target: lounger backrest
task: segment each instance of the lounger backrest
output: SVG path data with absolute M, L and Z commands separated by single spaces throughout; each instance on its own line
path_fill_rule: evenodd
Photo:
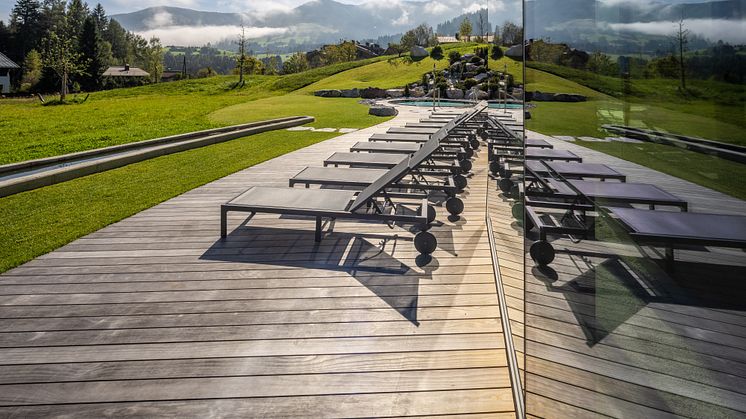
M 365 206 L 369 200 L 370 200 L 389 185 L 398 181 L 408 173 L 410 169 L 410 164 L 411 156 L 387 171 L 376 180 L 360 192 L 350 207 L 350 212 L 353 212 Z

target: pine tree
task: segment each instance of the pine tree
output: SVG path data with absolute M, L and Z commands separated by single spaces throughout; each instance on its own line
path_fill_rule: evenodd
M 80 83 L 83 89 L 89 91 L 98 89 L 101 85 L 101 77 L 106 68 L 106 57 L 103 56 L 102 49 L 102 45 L 103 41 L 101 37 L 94 17 L 90 16 L 84 22 L 79 42 L 79 49 L 83 59 L 86 63 L 83 70 L 83 74 L 80 79 Z
M 105 40 L 111 44 L 111 51 L 113 56 L 119 63 L 124 64 L 127 56 L 128 50 L 127 33 L 123 27 L 115 20 L 111 19 L 103 35 Z
M 99 2 L 90 14 L 94 19 L 98 29 L 99 33 L 102 33 L 107 30 L 109 24 L 109 20 L 103 7 Z
M 14 34 L 15 46 L 14 50 L 10 51 L 12 59 L 20 62 L 30 50 L 38 46 L 41 39 L 40 25 L 41 11 L 41 6 L 38 0 L 18 0 L 11 12 L 10 21 L 10 29 Z
M 89 11 L 87 3 L 82 2 L 82 0 L 72 0 L 68 5 L 67 15 L 68 31 L 69 37 L 78 38 L 82 31 L 84 22 L 89 15 Z
M 53 28 L 60 28 L 64 27 L 66 19 L 66 0 L 43 0 L 42 6 L 41 27 L 42 34 L 48 34 Z
M 27 90 L 33 90 L 34 88 L 40 81 L 42 76 L 42 66 L 41 55 L 33 48 L 26 56 L 23 63 L 24 70 L 21 82 L 23 88 Z

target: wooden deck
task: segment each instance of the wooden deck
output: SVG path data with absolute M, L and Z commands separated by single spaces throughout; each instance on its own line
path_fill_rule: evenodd
M 313 242 L 313 219 L 257 215 L 245 226 L 239 216 L 231 216 L 227 241 L 219 242 L 219 205 L 253 185 L 287 186 L 287 179 L 308 165 L 321 165 L 322 159 L 389 127 L 418 119 L 424 111 L 406 107 L 400 116 L 390 122 L 302 149 L 205 185 L 76 241 L 0 276 L 0 417 L 68 416 L 277 417 L 388 417 L 421 416 L 515 417 L 489 246 L 484 223 L 487 184 L 485 152 L 478 160 L 465 200 L 467 210 L 459 221 L 448 221 L 443 208 L 437 208 L 440 225 L 433 229 L 440 242 L 432 262 L 420 268 L 408 230 L 361 222 L 339 222 L 319 246 Z
M 677 250 L 677 267 L 672 279 L 659 270 L 642 279 L 624 264 L 637 261 L 655 269 L 657 265 L 648 261 L 661 258 L 660 251 L 646 249 L 647 261 L 634 246 L 583 241 L 575 244 L 564 238 L 552 242 L 559 254 L 549 270 L 537 270 L 530 257 L 526 256 L 525 309 L 526 365 L 525 389 L 528 415 L 538 417 L 745 417 L 746 404 L 746 255 L 741 251 L 713 249 L 709 252 Z M 653 183 L 691 203 L 690 211 L 746 214 L 746 203 L 688 182 L 570 143 L 550 139 L 556 148 L 570 150 L 582 156 L 585 162 L 608 164 L 629 176 L 628 181 Z

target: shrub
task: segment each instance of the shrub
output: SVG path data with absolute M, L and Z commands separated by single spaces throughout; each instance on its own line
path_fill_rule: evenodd
M 471 78 L 467 78 L 469 79 L 464 80 L 464 86 L 466 90 L 470 89 L 474 86 L 478 84 L 478 83 L 475 79 Z
M 410 88 L 408 84 L 405 84 L 403 94 L 406 98 L 407 97 L 411 96 Z
M 492 47 L 491 56 L 492 60 L 497 60 L 501 59 L 504 55 L 503 51 L 502 50 L 499 46 L 496 45 Z
M 455 51 L 451 51 L 448 56 L 450 64 L 452 65 L 453 64 L 456 62 L 460 61 L 461 57 L 461 55 L 459 52 Z
M 440 60 L 444 57 L 443 54 L 443 50 L 441 46 L 437 46 L 433 47 L 430 53 L 430 57 L 436 60 Z
M 480 57 L 475 55 L 475 56 L 471 58 L 470 62 L 473 64 L 480 64 L 482 60 Z

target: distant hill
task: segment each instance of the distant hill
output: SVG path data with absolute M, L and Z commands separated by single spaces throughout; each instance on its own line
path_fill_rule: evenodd
M 176 7 L 153 7 L 131 13 L 113 15 L 112 17 L 128 30 L 164 38 L 173 36 L 180 40 L 192 32 L 191 44 L 200 46 L 209 42 L 215 44 L 216 28 L 234 28 L 242 23 L 251 29 L 249 33 L 251 38 L 281 40 L 298 43 L 321 43 L 334 42 L 340 39 L 375 39 L 379 37 L 402 33 L 422 23 L 434 26 L 441 24 L 464 12 L 460 4 L 448 5 L 438 0 L 416 1 L 403 1 L 383 3 L 376 1 L 355 5 L 341 3 L 333 0 L 312 0 L 288 11 L 277 11 L 264 14 L 249 13 L 245 14 L 206 12 Z M 514 7 L 501 11 L 501 19 L 521 20 L 520 1 L 514 1 Z M 194 31 L 206 27 L 214 28 L 209 32 Z M 177 33 L 177 29 L 184 28 L 192 31 Z

